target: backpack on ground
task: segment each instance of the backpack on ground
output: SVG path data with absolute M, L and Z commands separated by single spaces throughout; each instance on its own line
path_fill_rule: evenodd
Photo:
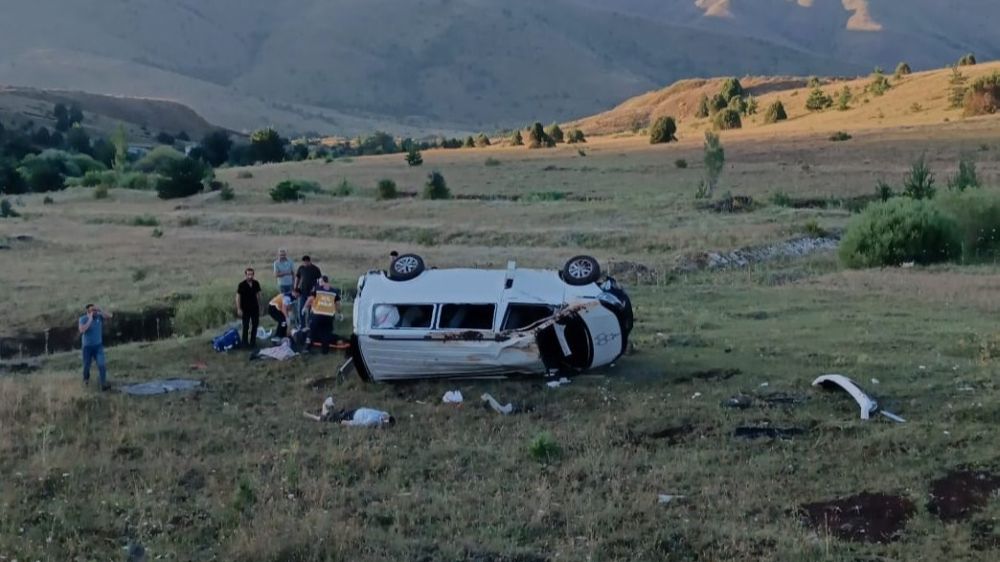
M 240 345 L 240 338 L 239 331 L 234 328 L 230 328 L 223 333 L 212 340 L 213 349 L 218 352 L 228 351 Z

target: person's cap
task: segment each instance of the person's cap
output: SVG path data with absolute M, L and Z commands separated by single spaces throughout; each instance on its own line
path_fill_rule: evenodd
M 311 259 L 309 255 L 304 255 L 301 260 L 306 262 L 311 261 Z

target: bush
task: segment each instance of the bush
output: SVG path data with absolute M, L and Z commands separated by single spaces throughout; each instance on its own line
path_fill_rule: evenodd
M 157 194 L 162 199 L 167 199 L 187 197 L 199 193 L 203 188 L 202 182 L 206 173 L 204 163 L 184 156 L 181 160 L 173 161 L 166 165 L 163 176 L 158 179 L 156 183 Z
M 701 190 L 705 196 L 711 196 L 718 183 L 719 179 L 724 168 L 725 158 L 725 152 L 718 135 L 711 132 L 706 132 L 703 149 L 704 155 L 705 177 Z
M 109 187 L 115 185 L 118 177 L 116 173 L 112 171 L 105 171 L 101 172 L 93 171 L 85 173 L 80 182 L 83 187 L 89 187 L 104 186 Z
M 708 118 L 711 112 L 709 105 L 710 101 L 707 95 L 702 95 L 701 99 L 699 100 L 699 104 L 695 114 L 695 118 Z
M 729 101 L 721 94 L 716 94 L 710 98 L 709 105 L 710 114 L 713 114 L 724 109 L 728 106 Z
M 493 167 L 501 165 L 501 161 L 497 159 L 492 157 L 488 157 L 483 164 L 487 167 Z
M 894 76 L 897 80 L 903 77 L 903 76 L 910 75 L 912 72 L 911 68 L 908 63 L 904 62 L 900 62 L 895 69 Z
M 55 203 L 54 199 L 53 198 L 49 196 L 45 196 L 43 199 L 43 205 L 50 205 Z
M 564 138 L 564 134 L 562 130 L 557 123 L 553 123 L 547 128 L 546 133 L 555 143 L 563 143 L 565 139 Z
M 94 198 L 99 200 L 108 198 L 109 194 L 109 190 L 107 185 L 98 185 L 95 189 L 93 194 Z
M 876 185 L 876 195 L 878 199 L 884 202 L 896 196 L 896 195 L 893 189 L 889 184 L 882 180 L 877 180 Z
M 463 148 L 472 148 L 476 147 L 474 138 L 472 136 L 468 136 L 464 142 L 463 144 Z
M 994 114 L 1000 111 L 1000 71 L 995 71 L 990 75 L 981 77 L 972 83 L 968 89 L 963 91 L 963 104 L 965 114 L 972 116 L 977 115 Z
M 850 109 L 850 104 L 852 100 L 853 96 L 852 92 L 849 86 L 845 85 L 838 95 L 837 104 L 837 109 L 840 111 L 846 111 Z
M 934 175 L 927 166 L 925 157 L 922 156 L 912 164 L 909 172 L 904 176 L 903 183 L 903 195 L 915 199 L 928 199 L 933 198 L 935 191 L 934 184 L 935 180 Z
M 159 144 L 169 145 L 173 145 L 175 141 L 174 136 L 166 132 L 160 132 L 155 138 Z
M 832 106 L 833 102 L 832 98 L 824 93 L 819 87 L 813 89 L 808 98 L 805 105 L 806 109 L 810 111 L 822 111 Z
M 780 191 L 773 194 L 770 199 L 772 204 L 776 206 L 783 207 L 792 207 L 794 202 L 791 196 L 786 193 L 782 191 Z
M 851 135 L 843 131 L 839 131 L 830 136 L 830 140 L 834 142 L 840 142 L 849 140 L 853 137 Z
M 396 199 L 398 196 L 398 190 L 395 182 L 389 179 L 382 179 L 377 183 L 376 190 L 376 200 L 387 200 Z
M 282 162 L 285 158 L 284 146 L 286 141 L 271 127 L 255 131 L 251 134 L 250 145 L 250 157 L 253 162 Z
M 154 176 L 137 172 L 128 172 L 117 176 L 117 187 L 136 190 L 148 190 L 155 186 L 158 178 Z
M 149 227 L 154 227 L 159 225 L 159 221 L 155 216 L 148 214 L 145 215 L 137 216 L 133 218 L 129 224 L 132 226 Z
M 727 107 L 740 113 L 741 115 L 746 114 L 747 108 L 747 103 L 743 98 L 739 97 L 734 97 L 730 99 Z
M 756 115 L 759 109 L 759 104 L 756 97 L 751 95 L 746 98 L 744 105 L 743 113 L 748 116 Z
M 157 146 L 140 159 L 135 165 L 135 169 L 147 173 L 151 173 L 166 174 L 168 169 L 175 163 L 184 159 L 185 155 L 170 146 Z
M 821 87 L 822 83 L 818 77 L 814 75 L 809 77 L 807 81 L 807 87 L 812 88 L 816 88 Z
M 896 198 L 885 202 L 873 202 L 858 216 L 851 221 L 839 248 L 840 259 L 849 267 L 857 268 L 888 266 L 897 266 L 907 262 L 925 264 L 945 261 L 958 256 L 960 249 L 960 236 L 958 226 L 954 218 L 938 209 L 932 202 L 902 198 Z
M 995 261 L 1000 255 L 1000 197 L 994 192 L 976 190 L 965 192 L 953 192 L 942 195 L 935 203 L 944 211 L 956 219 L 959 230 L 963 260 L 968 262 L 981 261 Z
M 781 101 L 777 100 L 770 105 L 765 112 L 764 117 L 764 122 L 767 124 L 771 124 L 788 119 L 787 118 L 787 114 Z
M 26 158 L 23 162 L 22 174 L 26 176 L 28 185 L 31 191 L 37 193 L 56 191 L 60 191 L 66 187 L 65 178 L 62 173 L 60 165 L 56 161 L 38 158 L 33 160 Z
M 241 170 L 236 173 L 236 178 L 239 179 L 249 179 L 253 178 L 253 173 L 247 170 Z
M 270 191 L 270 195 L 273 201 L 278 202 L 296 201 L 305 197 L 301 192 L 301 187 L 297 181 L 291 180 L 286 180 L 279 183 Z
M 220 190 L 220 199 L 224 201 L 232 201 L 235 197 L 235 193 L 228 183 L 225 183 Z
M 876 96 L 880 96 L 887 92 L 892 87 L 889 81 L 879 68 L 872 75 L 872 79 L 867 88 L 869 92 Z
M 511 137 L 511 146 L 521 146 L 524 144 L 522 135 L 520 130 L 515 130 Z
M 738 129 L 742 127 L 740 112 L 734 109 L 726 108 L 716 114 L 713 120 L 714 127 L 719 130 L 723 130 Z
M 0 200 L 0 218 L 15 218 L 21 215 L 15 210 L 14 210 L 12 205 L 8 199 Z
M 968 156 L 962 156 L 959 163 L 957 174 L 948 180 L 948 186 L 950 190 L 964 191 L 968 188 L 979 188 L 980 186 L 975 161 Z
M 210 329 L 215 329 L 224 325 L 233 318 L 233 305 L 232 288 L 227 285 L 219 284 L 208 288 L 191 299 L 183 301 L 178 305 L 173 325 L 180 335 L 191 336 L 197 336 Z
M 528 147 L 533 149 L 545 147 L 547 148 L 555 146 L 555 142 L 545 131 L 541 123 L 536 122 L 529 128 L 528 135 Z
M 567 137 L 567 142 L 571 144 L 582 143 L 586 143 L 586 138 L 582 130 L 578 129 L 574 129 L 570 131 Z
M 545 464 L 558 459 L 561 452 L 559 445 L 549 433 L 539 433 L 531 442 L 528 448 L 531 458 L 538 462 Z
M 413 146 L 411 146 L 406 154 L 405 159 L 408 165 L 412 167 L 422 165 L 423 161 L 422 154 Z
M 13 195 L 23 194 L 29 192 L 29 186 L 24 177 L 16 167 L 13 161 L 0 159 L 0 194 Z
M 675 167 L 679 169 L 685 169 L 688 167 L 688 163 L 686 159 L 679 159 L 675 160 Z
M 356 193 L 359 190 L 344 177 L 336 186 L 331 194 L 337 197 L 345 197 L 350 196 Z M 299 181 L 302 193 L 319 193 L 323 191 L 316 182 L 303 181 Z
M 677 140 L 676 135 L 677 127 L 676 122 L 672 116 L 660 116 L 654 123 L 650 130 L 650 144 L 668 143 Z
M 958 66 L 971 66 L 977 64 L 976 58 L 973 53 L 968 53 L 960 58 L 958 62 Z
M 228 132 L 223 130 L 218 130 L 207 133 L 202 139 L 200 145 L 206 161 L 213 167 L 218 167 L 228 161 L 233 144 Z
M 450 191 L 442 174 L 436 171 L 428 174 L 428 180 L 426 184 L 422 195 L 424 199 L 434 200 L 445 199 L 450 199 L 451 195 Z
M 740 81 L 736 77 L 731 77 L 724 80 L 721 88 L 720 95 L 725 101 L 727 105 L 733 98 L 742 98 L 745 93 Z

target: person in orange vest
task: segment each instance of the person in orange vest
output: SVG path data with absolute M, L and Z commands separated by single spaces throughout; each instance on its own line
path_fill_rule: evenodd
M 293 301 L 293 295 L 279 293 L 269 301 L 268 310 L 269 316 L 275 320 L 278 324 L 275 336 L 279 338 L 283 338 L 287 336 L 288 324 L 288 313 L 290 312 Z

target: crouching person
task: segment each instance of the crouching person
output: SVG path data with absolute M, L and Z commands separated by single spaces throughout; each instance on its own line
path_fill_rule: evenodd
M 275 336 L 278 338 L 286 338 L 288 331 L 288 315 L 291 309 L 293 299 L 291 295 L 280 293 L 269 301 L 268 310 L 269 316 L 275 320 L 277 324 Z

